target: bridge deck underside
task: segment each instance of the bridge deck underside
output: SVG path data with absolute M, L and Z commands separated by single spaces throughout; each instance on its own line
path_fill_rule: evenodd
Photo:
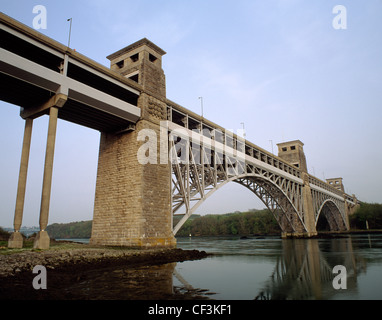
M 69 98 L 63 107 L 59 109 L 58 118 L 97 130 L 104 132 L 121 130 L 131 124 L 130 122 L 97 109 L 83 103 L 78 102 L 73 99 Z M 25 109 L 41 106 L 49 100 L 55 93 L 32 84 L 0 72 L 0 81 L 2 84 L 2 89 L 0 92 L 0 100 L 19 106 Z

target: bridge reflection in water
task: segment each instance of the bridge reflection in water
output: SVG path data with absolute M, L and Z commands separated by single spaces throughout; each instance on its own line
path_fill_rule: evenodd
M 224 240 L 204 238 L 187 242 L 179 241 L 179 245 L 185 249 L 195 248 L 215 252 L 218 254 L 204 260 L 190 261 L 153 266 L 127 267 L 117 267 L 87 272 L 80 276 L 81 280 L 67 287 L 61 292 L 66 298 L 75 299 L 163 300 L 172 299 L 222 299 L 275 300 L 344 299 L 358 297 L 357 278 L 361 273 L 366 273 L 366 260 L 359 255 L 358 243 L 353 244 L 351 236 L 334 239 L 302 239 Z M 337 265 L 346 266 L 347 276 L 347 290 L 334 290 L 332 283 L 335 276 L 332 269 Z
M 337 273 L 333 273 L 334 266 L 339 265 L 345 266 L 347 275 L 347 288 L 352 292 L 356 291 L 358 274 L 366 270 L 366 265 L 364 260 L 358 260 L 353 251 L 352 239 L 350 237 L 341 239 L 334 239 L 323 243 L 327 245 L 320 248 L 318 239 L 304 240 L 286 240 L 282 241 L 282 254 L 278 257 L 276 265 L 271 276 L 255 299 L 266 300 L 280 300 L 291 299 L 295 300 L 318 299 L 331 299 L 337 292 L 333 287 L 333 280 Z M 324 255 L 321 250 L 328 254 Z
M 357 278 L 361 273 L 366 273 L 366 260 L 359 255 L 358 241 L 353 244 L 351 236 L 334 239 L 298 239 L 226 240 L 220 241 L 216 239 L 210 240 L 206 238 L 185 243 L 180 242 L 180 246 L 197 246 L 202 245 L 209 246 L 211 251 L 217 252 L 217 255 L 205 260 L 189 261 L 181 263 L 173 263 L 157 266 L 145 266 L 134 268 L 123 268 L 119 267 L 96 271 L 92 274 L 87 274 L 86 281 L 67 289 L 77 298 L 104 299 L 161 299 L 233 299 L 277 300 L 344 299 L 358 297 Z M 332 282 L 336 274 L 332 272 L 335 265 L 342 265 L 346 267 L 347 275 L 347 290 L 334 290 Z M 264 268 L 266 259 L 267 272 L 256 270 Z M 85 293 L 86 297 L 81 295 Z
M 117 266 L 93 270 L 83 270 L 68 278 L 63 278 L 59 281 L 52 281 L 61 277 L 50 272 L 50 289 L 40 293 L 38 289 L 28 293 L 28 299 L 39 299 L 43 294 L 45 298 L 64 299 L 119 300 L 151 300 L 216 299 L 233 300 L 237 299 L 250 300 L 265 300 L 356 299 L 360 298 L 357 278 L 362 273 L 366 274 L 366 259 L 363 254 L 369 247 L 363 239 L 353 242 L 351 236 L 337 239 L 250 239 L 246 240 L 207 238 L 189 241 L 179 241 L 179 245 L 185 249 L 195 248 L 204 250 L 208 247 L 210 252 L 217 252 L 214 256 L 201 260 L 146 266 Z M 337 265 L 346 266 L 347 276 L 347 290 L 334 290 L 332 283 L 335 276 L 332 269 Z M 381 248 L 382 239 L 376 238 L 377 248 Z M 362 287 L 362 279 L 358 284 Z

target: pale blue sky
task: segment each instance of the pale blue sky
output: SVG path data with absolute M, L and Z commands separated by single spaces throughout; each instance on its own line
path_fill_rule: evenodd
M 38 31 L 67 45 L 69 28 L 68 18 L 73 18 L 71 47 L 99 63 L 109 66 L 106 56 L 144 37 L 148 38 L 167 52 L 162 61 L 167 83 L 167 98 L 197 113 L 201 112 L 199 96 L 203 96 L 205 117 L 228 129 L 239 130 L 244 121 L 248 140 L 267 150 L 277 152 L 276 143 L 298 139 L 304 142 L 309 171 L 319 178 L 343 177 L 346 191 L 357 195 L 360 200 L 371 202 L 382 202 L 381 182 L 382 94 L 382 0 L 357 1 L 353 0 L 241 0 L 237 1 L 193 0 L 78 1 L 0 0 L 0 11 L 31 27 L 35 16 L 32 12 L 34 5 L 44 5 L 47 9 L 47 29 Z M 57 135 L 50 216 L 49 223 L 92 219 L 99 138 L 100 133 L 59 120 Z M 0 226 L 12 226 L 24 124 L 19 115 L 19 107 L 0 102 L 0 215 Z M 47 116 L 34 121 L 23 225 L 38 225 L 47 125 Z M 232 184 L 224 187 L 202 205 L 197 213 L 221 213 L 263 206 L 261 202 L 245 188 Z M 347 30 L 333 29 L 333 7 L 340 4 L 347 8 Z

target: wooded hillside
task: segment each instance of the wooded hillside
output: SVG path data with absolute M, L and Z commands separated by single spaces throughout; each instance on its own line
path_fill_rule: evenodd
M 199 216 L 188 220 L 178 232 L 176 236 L 189 236 L 189 234 L 202 236 L 237 235 L 263 234 L 276 233 L 280 233 L 280 228 L 277 223 L 272 214 L 267 208 L 263 210 L 244 212 L 231 213 L 220 215 L 213 215 Z M 174 218 L 174 224 L 178 223 Z
M 242 235 L 280 233 L 281 231 L 271 212 L 267 209 L 257 211 L 239 212 L 216 215 L 204 215 L 206 216 L 193 215 L 186 222 L 176 235 L 178 236 L 189 236 L 189 234 L 196 236 Z M 366 229 L 367 223 L 370 229 L 382 229 L 382 204 L 378 204 L 362 203 L 360 207 L 355 214 L 349 217 L 351 229 Z M 60 224 L 56 223 L 48 226 L 47 230 L 50 237 L 56 239 L 85 238 L 91 238 L 92 221 L 82 221 Z M 182 216 L 174 216 L 174 226 L 180 220 Z M 10 234 L 1 234 L 5 240 Z
M 91 236 L 92 220 L 88 221 L 82 221 L 78 222 L 64 223 L 60 224 L 56 223 L 48 226 L 46 230 L 51 238 L 58 239 L 65 239 L 86 238 L 90 238 Z

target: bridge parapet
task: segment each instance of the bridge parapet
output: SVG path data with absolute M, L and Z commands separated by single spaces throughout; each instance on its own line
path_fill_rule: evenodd
M 343 198 L 344 197 L 344 193 L 337 189 L 333 187 L 327 183 L 311 175 L 309 175 L 309 183 L 313 185 L 318 187 L 335 194 Z

